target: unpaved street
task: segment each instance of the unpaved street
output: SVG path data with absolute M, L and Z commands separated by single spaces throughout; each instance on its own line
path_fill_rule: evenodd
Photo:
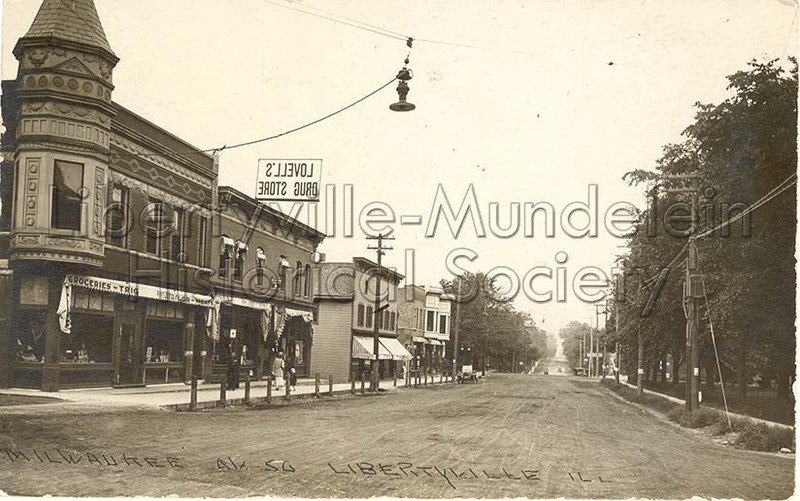
M 91 414 L 0 416 L 0 489 L 14 495 L 118 496 L 127 495 L 199 497 L 278 496 L 329 497 L 455 497 L 684 498 L 694 496 L 730 498 L 787 498 L 794 490 L 794 458 L 742 451 L 720 446 L 656 418 L 612 396 L 595 382 L 563 376 L 493 375 L 482 383 L 419 389 L 399 389 L 383 396 L 349 397 L 300 402 L 265 410 L 230 409 L 195 414 L 148 411 L 124 411 Z

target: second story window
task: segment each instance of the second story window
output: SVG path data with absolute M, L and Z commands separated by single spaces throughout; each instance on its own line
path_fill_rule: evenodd
M 263 248 L 259 247 L 256 250 L 256 270 L 255 268 L 256 276 L 256 285 L 260 286 L 264 286 L 264 269 L 266 265 L 266 256 Z
M 304 269 L 304 273 L 303 275 L 304 281 L 304 285 L 303 296 L 307 298 L 311 298 L 312 279 L 311 270 L 311 266 L 307 264 Z
M 448 317 L 444 315 L 440 315 L 439 320 L 439 333 L 442 334 L 447 334 L 447 321 Z
M 396 312 L 391 312 L 390 315 L 390 323 L 389 330 L 391 331 L 395 331 L 396 329 Z
M 222 234 L 220 241 L 218 276 L 221 278 L 225 278 L 229 276 L 228 271 L 229 263 L 233 256 L 234 246 L 234 241 L 230 238 Z
M 171 257 L 173 261 L 186 262 L 185 246 L 186 228 L 186 223 L 184 210 L 181 208 L 173 208 L 171 224 L 172 222 L 171 233 Z
M 373 307 L 371 306 L 367 306 L 366 308 L 365 325 L 366 328 L 372 328 L 373 322 Z
M 161 255 L 161 243 L 164 231 L 164 206 L 163 202 L 150 197 L 147 212 L 146 245 L 146 252 L 152 254 Z
M 304 268 L 301 262 L 297 261 L 294 275 L 293 280 L 293 295 L 296 297 L 301 297 L 303 290 L 303 280 Z
M 436 312 L 432 311 L 427 311 L 427 318 L 426 331 L 433 332 L 435 332 L 435 328 Z
M 279 262 L 279 286 L 281 291 L 286 291 L 286 286 L 288 279 L 289 270 L 292 268 L 286 256 L 281 254 Z
M 365 324 L 365 307 L 363 304 L 359 304 L 357 310 L 357 326 L 362 328 Z
M 198 264 L 202 267 L 208 266 L 207 258 L 208 226 L 208 220 L 205 216 L 201 216 L 199 224 L 198 259 Z
M 109 191 L 109 200 L 107 212 L 107 217 L 106 240 L 109 244 L 125 248 L 128 246 L 128 239 L 129 227 L 128 223 L 129 211 L 129 195 L 128 188 L 118 185 L 113 185 Z
M 248 249 L 248 246 L 243 242 L 237 242 L 235 246 L 235 256 L 233 264 L 233 279 L 237 281 L 241 281 L 243 273 L 245 257 Z
M 84 164 L 56 160 L 54 164 L 51 205 L 51 228 L 80 231 L 82 218 L 82 202 L 81 193 L 83 185 Z

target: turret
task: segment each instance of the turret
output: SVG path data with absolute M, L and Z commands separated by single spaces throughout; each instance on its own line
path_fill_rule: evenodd
M 16 81 L 4 82 L 3 117 L 8 129 L 3 137 L 4 181 L 13 178 L 12 218 L 5 214 L 10 231 L 9 257 L 13 264 L 31 260 L 79 263 L 92 267 L 102 266 L 104 251 L 104 218 L 109 165 L 111 122 L 114 113 L 111 102 L 113 89 L 112 72 L 118 61 L 107 40 L 92 0 L 44 0 L 30 29 L 18 42 L 13 52 L 20 64 Z M 4 202 L 9 202 L 7 187 Z

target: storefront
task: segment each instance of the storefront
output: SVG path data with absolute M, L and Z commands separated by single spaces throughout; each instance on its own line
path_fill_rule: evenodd
M 379 340 L 379 347 L 378 360 L 380 378 L 386 378 L 401 374 L 400 369 L 402 365 L 413 358 L 410 352 L 395 338 L 381 336 Z M 374 337 L 353 335 L 351 373 L 356 374 L 357 380 L 363 372 L 369 372 L 374 359 Z
M 255 379 L 265 379 L 270 375 L 272 358 L 279 353 L 283 353 L 286 365 L 294 367 L 299 378 L 309 376 L 311 346 L 313 339 L 313 312 L 293 309 L 239 297 L 225 298 L 220 296 L 213 299 L 213 307 L 208 310 L 206 320 L 209 365 L 210 369 L 203 374 L 204 379 L 217 383 L 229 369 L 229 365 L 237 361 L 241 370 L 248 370 Z
M 19 304 L 14 321 L 17 351 L 14 373 L 14 385 L 22 387 L 42 387 L 43 372 L 49 371 L 50 389 L 95 386 L 124 386 L 187 381 L 192 372 L 192 349 L 196 320 L 202 317 L 212 298 L 208 296 L 103 278 L 68 274 L 62 282 L 57 308 L 48 304 L 46 291 L 38 306 L 33 296 L 38 289 L 47 290 L 47 282 L 56 283 L 52 279 L 37 277 L 20 282 Z M 58 325 L 55 336 L 46 336 L 48 320 L 56 316 Z

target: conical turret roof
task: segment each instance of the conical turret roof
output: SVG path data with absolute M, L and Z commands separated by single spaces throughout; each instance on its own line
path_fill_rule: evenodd
M 76 42 L 104 49 L 113 54 L 105 34 L 94 4 L 93 0 L 44 0 L 28 32 L 23 38 L 44 37 L 52 37 L 62 40 Z

